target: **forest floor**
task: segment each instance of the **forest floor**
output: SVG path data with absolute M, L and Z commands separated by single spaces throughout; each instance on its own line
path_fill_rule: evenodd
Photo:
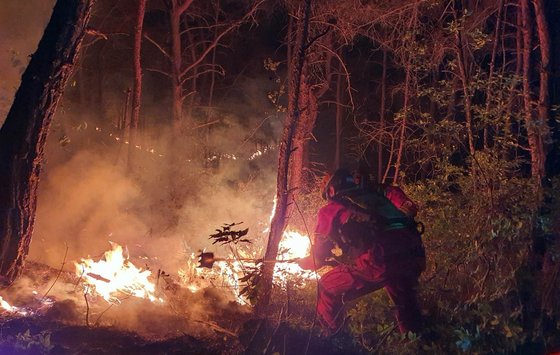
M 58 322 L 46 321 L 39 318 L 19 318 L 17 319 L 5 319 L 0 322 L 1 335 L 0 354 L 154 354 L 216 354 L 239 353 L 239 349 L 234 342 L 223 341 L 219 342 L 211 338 L 201 339 L 188 335 L 162 340 L 150 340 L 132 332 L 128 332 L 108 327 L 92 327 L 62 324 Z
M 0 354 L 206 354 L 349 354 L 359 353 L 349 337 L 343 334 L 329 338 L 322 337 L 318 325 L 311 329 L 272 319 L 255 319 L 251 311 L 219 299 L 216 289 L 196 294 L 174 290 L 173 299 L 167 294 L 166 304 L 160 307 L 148 301 L 128 298 L 118 305 L 109 305 L 102 299 L 85 301 L 81 290 L 76 291 L 76 276 L 35 263 L 28 263 L 22 276 L 10 288 L 2 290 L 1 294 L 5 300 L 18 307 L 19 312 L 10 312 L 0 309 Z M 125 319 L 134 317 L 134 322 Z M 32 293 L 33 288 L 41 291 Z M 55 287 L 50 286 L 55 279 Z M 49 295 L 44 296 L 45 289 Z

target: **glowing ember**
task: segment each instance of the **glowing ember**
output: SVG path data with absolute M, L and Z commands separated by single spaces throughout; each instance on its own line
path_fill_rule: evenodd
M 82 278 L 86 287 L 86 292 L 93 294 L 99 294 L 108 302 L 119 302 L 118 296 L 122 294 L 155 301 L 164 302 L 161 298 L 156 297 L 155 292 L 155 285 L 147 279 L 151 276 L 151 271 L 139 269 L 128 260 L 123 254 L 123 247 L 115 243 L 111 243 L 112 250 L 105 252 L 103 258 L 97 262 L 91 259 L 82 259 L 80 263 L 76 263 L 76 274 Z

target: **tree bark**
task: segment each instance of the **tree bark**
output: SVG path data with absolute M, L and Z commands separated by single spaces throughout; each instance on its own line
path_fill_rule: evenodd
M 549 102 L 550 51 L 551 43 L 548 25 L 545 13 L 544 0 L 532 0 L 535 11 L 535 14 L 540 52 L 540 80 L 538 106 L 538 123 L 537 127 L 539 140 L 539 155 L 541 159 L 539 163 L 539 177 L 545 177 L 545 172 L 546 158 L 545 145 L 544 141 L 548 138 L 550 131 L 548 124 L 550 107 Z
M 530 84 L 531 80 L 531 63 L 532 41 L 532 27 L 529 9 L 529 0 L 520 0 L 522 21 L 523 55 L 523 96 L 525 123 L 531 157 L 531 176 L 539 186 L 544 175 L 544 150 L 537 120 L 535 120 L 533 109 L 533 102 Z
M 142 86 L 142 77 L 141 54 L 142 40 L 143 24 L 146 7 L 146 0 L 138 0 L 137 18 L 134 35 L 133 63 L 134 75 L 134 81 L 132 103 L 132 113 L 129 133 L 129 151 L 128 168 L 129 172 L 133 170 L 135 162 L 135 150 L 137 137 L 140 113 Z
M 182 54 L 181 35 L 180 24 L 182 12 L 181 11 L 181 7 L 177 2 L 177 0 L 171 0 L 172 8 L 170 9 L 171 59 L 171 76 L 170 76 L 172 91 L 172 119 L 174 130 L 177 134 L 182 127 L 182 117 L 183 101 L 181 77 L 182 59 Z
M 404 97 L 403 108 L 403 115 L 401 123 L 399 138 L 399 142 L 397 154 L 393 179 L 393 184 L 397 184 L 399 179 L 400 167 L 404 150 L 406 135 L 407 120 L 409 104 L 410 94 L 410 90 L 411 72 L 410 63 L 407 63 L 406 73 L 405 80 Z
M 338 73 L 337 77 L 336 88 L 336 105 L 335 128 L 335 154 L 334 165 L 335 169 L 340 168 L 341 157 L 342 125 L 342 109 L 341 104 L 342 106 L 341 99 L 342 101 L 341 95 L 342 75 Z
M 457 30 L 456 35 L 456 54 L 458 63 L 457 66 L 459 70 L 459 75 L 462 85 L 464 108 L 468 141 L 469 152 L 471 156 L 475 156 L 475 150 L 473 124 L 471 93 L 469 89 L 469 79 L 467 69 L 466 58 L 463 47 L 469 44 L 464 43 L 463 36 L 460 30 Z
M 290 84 L 291 91 L 289 96 L 288 111 L 282 136 L 279 147 L 279 157 L 277 181 L 276 204 L 271 224 L 265 256 L 265 260 L 276 260 L 279 244 L 285 228 L 288 214 L 288 209 L 292 199 L 290 181 L 290 164 L 294 146 L 294 137 L 300 122 L 300 91 L 305 58 L 311 8 L 311 0 L 305 0 L 303 15 L 299 24 L 301 29 L 297 31 L 296 44 L 298 49 L 292 64 L 293 72 L 291 73 Z M 256 305 L 256 312 L 261 315 L 265 313 L 266 309 L 269 304 L 271 295 L 274 263 L 263 263 L 262 278 L 260 282 L 260 290 Z
M 404 152 L 405 141 L 406 139 L 407 119 L 410 99 L 410 93 L 412 77 L 412 58 L 415 54 L 408 49 L 405 55 L 407 56 L 405 64 L 406 67 L 404 95 L 403 110 L 403 114 L 399 137 L 399 142 L 395 166 L 395 170 L 393 178 L 393 184 L 397 184 L 399 180 L 399 176 L 401 163 Z M 418 9 L 418 2 L 416 2 L 413 11 L 411 18 L 410 17 L 409 29 L 414 33 L 417 25 Z
M 386 92 L 387 65 L 387 50 L 384 46 L 383 51 L 382 73 L 381 82 L 381 88 L 380 109 L 380 113 L 379 129 L 381 133 L 378 144 L 377 153 L 378 153 L 377 160 L 377 181 L 381 183 L 383 179 L 383 139 L 384 135 L 383 132 L 385 128 Z
M 38 47 L 22 77 L 22 81 L 5 122 L 0 131 L 0 208 L 0 276 L 5 283 L 12 283 L 21 272 L 29 249 L 34 226 L 37 198 L 37 191 L 48 132 L 58 103 L 76 60 L 84 36 L 94 0 L 58 0 L 54 8 L 53 13 Z
M 498 6 L 498 10 L 497 17 L 494 34 L 493 43 L 489 67 L 488 82 L 486 93 L 486 102 L 484 114 L 485 118 L 489 115 L 491 102 L 490 98 L 490 94 L 492 91 L 492 82 L 494 78 L 495 66 L 495 62 L 497 53 L 498 45 L 499 33 L 501 26 L 503 3 L 504 0 L 500 0 Z M 488 150 L 490 142 L 489 131 L 491 129 L 486 122 L 484 126 L 483 137 L 483 145 L 485 150 Z

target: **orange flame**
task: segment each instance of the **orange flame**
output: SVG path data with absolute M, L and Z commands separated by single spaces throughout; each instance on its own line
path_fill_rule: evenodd
M 250 302 L 239 294 L 243 286 L 238 280 L 245 275 L 244 269 L 255 267 L 255 263 L 244 261 L 245 262 L 236 261 L 233 255 L 228 256 L 231 261 L 216 261 L 212 269 L 202 268 L 197 268 L 196 254 L 192 253 L 185 268 L 179 270 L 179 275 L 184 285 L 193 292 L 196 292 L 207 287 L 221 287 L 230 290 L 231 294 L 236 301 L 241 304 L 247 304 Z M 294 230 L 289 230 L 284 232 L 283 237 L 279 245 L 279 249 L 278 260 L 286 260 L 309 256 L 311 246 L 309 238 L 305 235 Z M 301 284 L 305 284 L 305 281 L 316 277 L 315 272 L 313 272 L 301 269 L 296 263 L 283 263 L 281 262 L 276 264 L 274 269 L 273 280 L 276 285 L 285 286 L 290 276 L 296 276 L 302 280 Z M 238 256 L 242 258 L 256 258 L 256 253 L 245 252 L 240 250 Z
M 116 243 L 111 243 L 112 250 L 105 252 L 103 258 L 97 262 L 91 259 L 82 259 L 80 263 L 75 263 L 76 270 L 76 274 L 80 276 L 86 286 L 86 292 L 92 294 L 100 294 L 108 303 L 119 303 L 119 295 L 127 295 L 149 300 L 153 302 L 163 302 L 163 300 L 155 295 L 155 285 L 149 279 L 152 271 L 139 269 L 134 265 L 124 256 L 122 247 Z

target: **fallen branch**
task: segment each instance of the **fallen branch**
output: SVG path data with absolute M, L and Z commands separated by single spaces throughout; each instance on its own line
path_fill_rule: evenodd
M 108 279 L 103 277 L 100 275 L 93 273 L 88 272 L 86 275 L 94 279 L 108 283 L 112 282 Z
M 274 339 L 281 326 L 283 322 L 283 318 L 285 307 L 282 307 L 279 314 L 278 320 L 278 324 L 270 336 L 265 349 L 264 353 L 266 354 L 270 353 L 270 346 L 271 348 L 273 337 Z
M 53 283 L 42 297 L 41 302 L 43 302 L 56 283 L 60 276 L 65 265 L 67 255 L 69 247 L 65 242 L 66 248 L 62 264 L 60 269 Z
M 84 297 L 86 305 L 86 316 L 85 318 L 86 322 L 86 326 L 89 327 L 89 303 L 87 297 L 87 289 L 86 287 L 86 292 L 84 293 Z
M 233 337 L 237 337 L 239 335 L 235 333 L 220 326 L 213 322 L 198 320 L 193 320 L 196 322 L 204 324 L 210 327 L 214 330 L 231 336 Z
M 96 327 L 99 323 L 99 321 L 106 311 L 107 312 L 114 304 L 112 303 L 99 315 L 94 323 L 94 324 Z

